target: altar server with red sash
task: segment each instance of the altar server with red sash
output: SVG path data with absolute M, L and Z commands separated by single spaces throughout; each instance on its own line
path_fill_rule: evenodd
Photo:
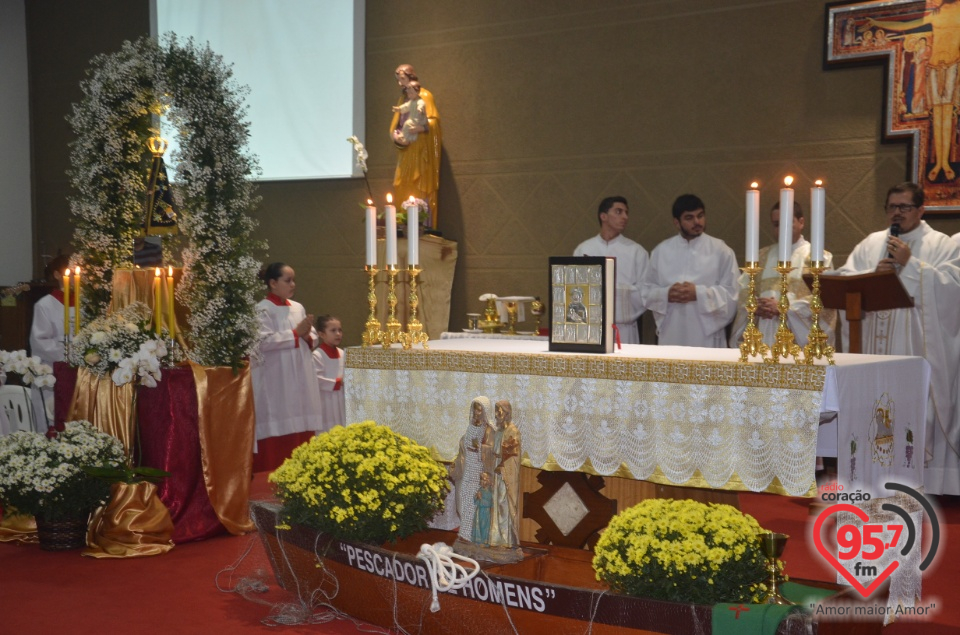
M 342 327 L 339 319 L 328 314 L 317 318 L 316 329 L 319 333 L 320 343 L 313 353 L 313 360 L 320 391 L 321 409 L 321 431 L 327 431 L 337 425 L 346 425 L 344 390 L 343 392 L 344 351 L 338 347 L 342 339 Z
M 289 457 L 295 448 L 305 442 L 320 429 L 321 407 L 312 360 L 312 350 L 319 344 L 319 336 L 312 326 L 313 316 L 307 314 L 303 306 L 291 300 L 296 286 L 294 269 L 283 263 L 277 262 L 267 266 L 259 275 L 268 287 L 268 296 L 256 306 L 261 323 L 259 352 L 251 362 L 256 418 L 256 443 L 253 468 L 255 472 L 273 470 Z

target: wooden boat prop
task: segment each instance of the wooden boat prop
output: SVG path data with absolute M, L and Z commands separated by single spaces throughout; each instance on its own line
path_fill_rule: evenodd
M 596 579 L 592 564 L 592 551 L 523 543 L 524 560 L 510 564 L 482 564 L 482 571 L 462 589 L 439 594 L 440 611 L 430 612 L 432 593 L 427 565 L 416 556 L 422 544 L 453 543 L 456 533 L 432 529 L 383 546 L 337 539 L 300 525 L 281 530 L 280 508 L 276 503 L 251 502 L 251 513 L 280 585 L 307 603 L 319 604 L 321 599 L 346 614 L 385 628 L 402 628 L 405 632 L 425 634 L 507 633 L 536 634 L 591 633 L 597 635 L 711 634 L 711 606 L 660 601 L 616 594 Z M 880 617 L 873 622 L 843 620 L 835 622 L 794 619 L 782 621 L 777 635 L 799 635 L 812 632 L 821 635 L 853 635 L 880 634 Z M 845 603 L 855 603 L 859 596 L 848 588 L 823 582 L 803 580 L 802 584 L 835 590 Z

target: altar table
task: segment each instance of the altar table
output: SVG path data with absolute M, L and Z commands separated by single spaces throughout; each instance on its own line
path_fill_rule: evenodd
M 459 339 L 430 342 L 430 349 L 348 348 L 344 381 L 348 421 L 375 420 L 429 447 L 440 460 L 452 461 L 468 424 L 469 403 L 477 395 L 512 402 L 514 421 L 522 433 L 525 466 L 633 478 L 661 484 L 729 490 L 765 491 L 796 496 L 814 495 L 816 455 L 838 456 L 839 481 L 866 490 L 891 479 L 912 487 L 921 487 L 925 413 L 930 376 L 929 366 L 923 358 L 835 354 L 836 365 L 739 363 L 739 350 L 627 345 L 609 356 L 549 352 L 545 341 Z

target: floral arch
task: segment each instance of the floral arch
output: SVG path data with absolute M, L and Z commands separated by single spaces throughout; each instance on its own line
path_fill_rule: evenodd
M 266 247 L 251 236 L 257 222 L 247 214 L 258 203 L 252 178 L 259 170 L 256 159 L 245 150 L 249 131 L 243 99 L 249 89 L 237 86 L 231 71 L 220 56 L 190 40 L 182 44 L 171 34 L 159 42 L 151 37 L 124 43 L 120 51 L 95 57 L 81 86 L 83 96 L 68 118 L 77 138 L 72 142 L 70 178 L 76 193 L 69 200 L 74 222 L 75 257 L 85 273 L 83 313 L 86 320 L 105 315 L 110 304 L 113 270 L 133 266 L 133 242 L 139 233 L 148 174 L 146 146 L 153 115 L 161 115 L 177 129 L 179 148 L 173 155 L 178 177 L 173 193 L 181 211 L 180 226 L 185 242 L 182 254 L 184 272 L 176 297 L 189 311 L 189 357 L 198 364 L 240 366 L 257 342 L 258 323 L 255 310 L 259 289 L 257 274 L 261 263 L 252 255 Z

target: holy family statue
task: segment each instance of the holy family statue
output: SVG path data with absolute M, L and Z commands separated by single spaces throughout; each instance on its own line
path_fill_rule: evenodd
M 480 560 L 490 560 L 496 562 L 513 562 L 522 558 L 519 542 L 520 454 L 521 438 L 519 430 L 513 422 L 511 404 L 504 400 L 496 402 L 493 419 L 490 415 L 490 399 L 479 395 L 471 403 L 467 429 L 460 442 L 459 453 L 450 469 L 450 475 L 456 486 L 457 511 L 460 518 L 460 527 L 457 539 L 453 547 L 456 552 Z
M 402 64 L 394 72 L 402 93 L 398 104 L 394 106 L 390 130 L 391 139 L 398 151 L 398 159 L 394 181 L 394 193 L 397 201 L 404 201 L 410 196 L 425 201 L 429 206 L 429 227 L 437 230 L 437 195 L 439 183 L 442 137 L 439 115 L 431 92 L 420 84 L 417 74 L 410 64 Z

